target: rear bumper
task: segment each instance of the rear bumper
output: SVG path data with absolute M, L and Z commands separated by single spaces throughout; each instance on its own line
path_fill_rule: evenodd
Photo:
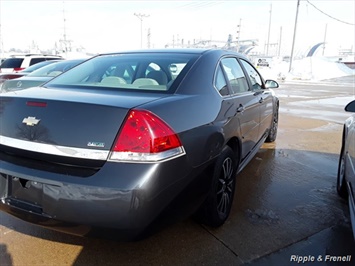
M 141 234 L 147 227 L 172 201 L 190 183 L 195 179 L 197 172 L 187 166 L 186 155 L 166 162 L 155 164 L 136 164 L 107 162 L 100 170 L 90 177 L 84 177 L 70 176 L 21 166 L 5 161 L 0 161 L 0 209 L 23 220 L 59 231 L 81 236 L 96 234 L 106 236 L 105 232 L 117 239 L 130 240 Z M 110 234 L 113 229 L 116 233 L 114 235 Z

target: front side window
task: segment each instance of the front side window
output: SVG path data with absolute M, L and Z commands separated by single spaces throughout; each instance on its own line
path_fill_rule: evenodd
M 263 89 L 263 83 L 261 77 L 258 73 L 253 66 L 246 61 L 242 59 L 241 58 L 241 62 L 246 70 L 250 79 L 252 86 L 253 90 L 258 90 Z
M 227 75 L 229 82 L 231 88 L 232 94 L 241 93 L 248 91 L 249 89 L 244 73 L 239 63 L 236 58 L 225 58 L 221 60 L 222 65 L 224 70 Z

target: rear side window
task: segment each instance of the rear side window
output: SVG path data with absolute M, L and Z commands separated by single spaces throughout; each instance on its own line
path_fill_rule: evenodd
M 186 64 L 187 63 L 173 63 L 171 64 L 170 64 L 168 69 L 171 76 L 173 80 L 177 77 L 184 68 Z
M 219 65 L 217 69 L 215 80 L 215 86 L 216 88 L 222 96 L 225 96 L 229 94 L 229 93 L 226 80 L 224 76 L 223 71 L 220 65 Z
M 10 58 L 6 59 L 1 65 L 0 68 L 20 68 L 22 63 L 24 59 L 22 58 Z
M 226 74 L 228 78 L 231 89 L 231 93 L 233 94 L 245 92 L 249 90 L 249 88 L 243 71 L 239 63 L 236 58 L 225 58 L 221 60 L 221 63 Z
M 30 65 L 29 63 L 30 66 L 46 60 L 45 58 L 32 58 L 30 61 Z

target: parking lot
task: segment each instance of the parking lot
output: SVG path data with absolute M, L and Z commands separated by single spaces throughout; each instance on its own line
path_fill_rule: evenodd
M 212 229 L 196 223 L 193 219 L 179 221 L 164 228 L 146 239 L 131 243 L 120 243 L 109 240 L 74 237 L 45 229 L 24 222 L 0 212 L 0 265 L 202 265 L 295 265 L 307 260 L 314 265 L 337 265 L 340 263 L 331 261 L 330 256 L 346 256 L 345 265 L 355 261 L 355 249 L 347 204 L 337 196 L 336 189 L 337 168 L 341 143 L 342 124 L 349 115 L 343 111 L 344 106 L 355 97 L 354 76 L 335 80 L 314 83 L 300 82 L 284 82 L 275 91 L 280 100 L 280 116 L 278 137 L 275 143 L 265 144 L 248 165 L 237 178 L 237 186 L 234 204 L 230 217 L 224 226 L 218 229 Z

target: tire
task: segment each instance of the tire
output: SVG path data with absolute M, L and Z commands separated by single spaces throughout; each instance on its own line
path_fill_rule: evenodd
M 222 151 L 216 162 L 214 166 L 213 173 L 212 181 L 210 191 L 205 202 L 203 204 L 197 213 L 197 217 L 200 222 L 209 226 L 214 227 L 218 227 L 224 224 L 228 217 L 229 216 L 233 201 L 235 189 L 235 177 L 237 168 L 235 155 L 230 147 L 226 146 Z
M 346 176 L 345 171 L 346 165 L 345 156 L 344 147 L 342 147 L 339 161 L 337 179 L 337 192 L 339 196 L 345 199 L 347 198 L 348 194 L 347 195 L 346 180 Z
M 278 119 L 279 115 L 278 108 L 277 108 L 273 115 L 273 119 L 268 136 L 265 141 L 266 142 L 271 143 L 269 142 L 274 142 L 276 140 L 278 127 Z

